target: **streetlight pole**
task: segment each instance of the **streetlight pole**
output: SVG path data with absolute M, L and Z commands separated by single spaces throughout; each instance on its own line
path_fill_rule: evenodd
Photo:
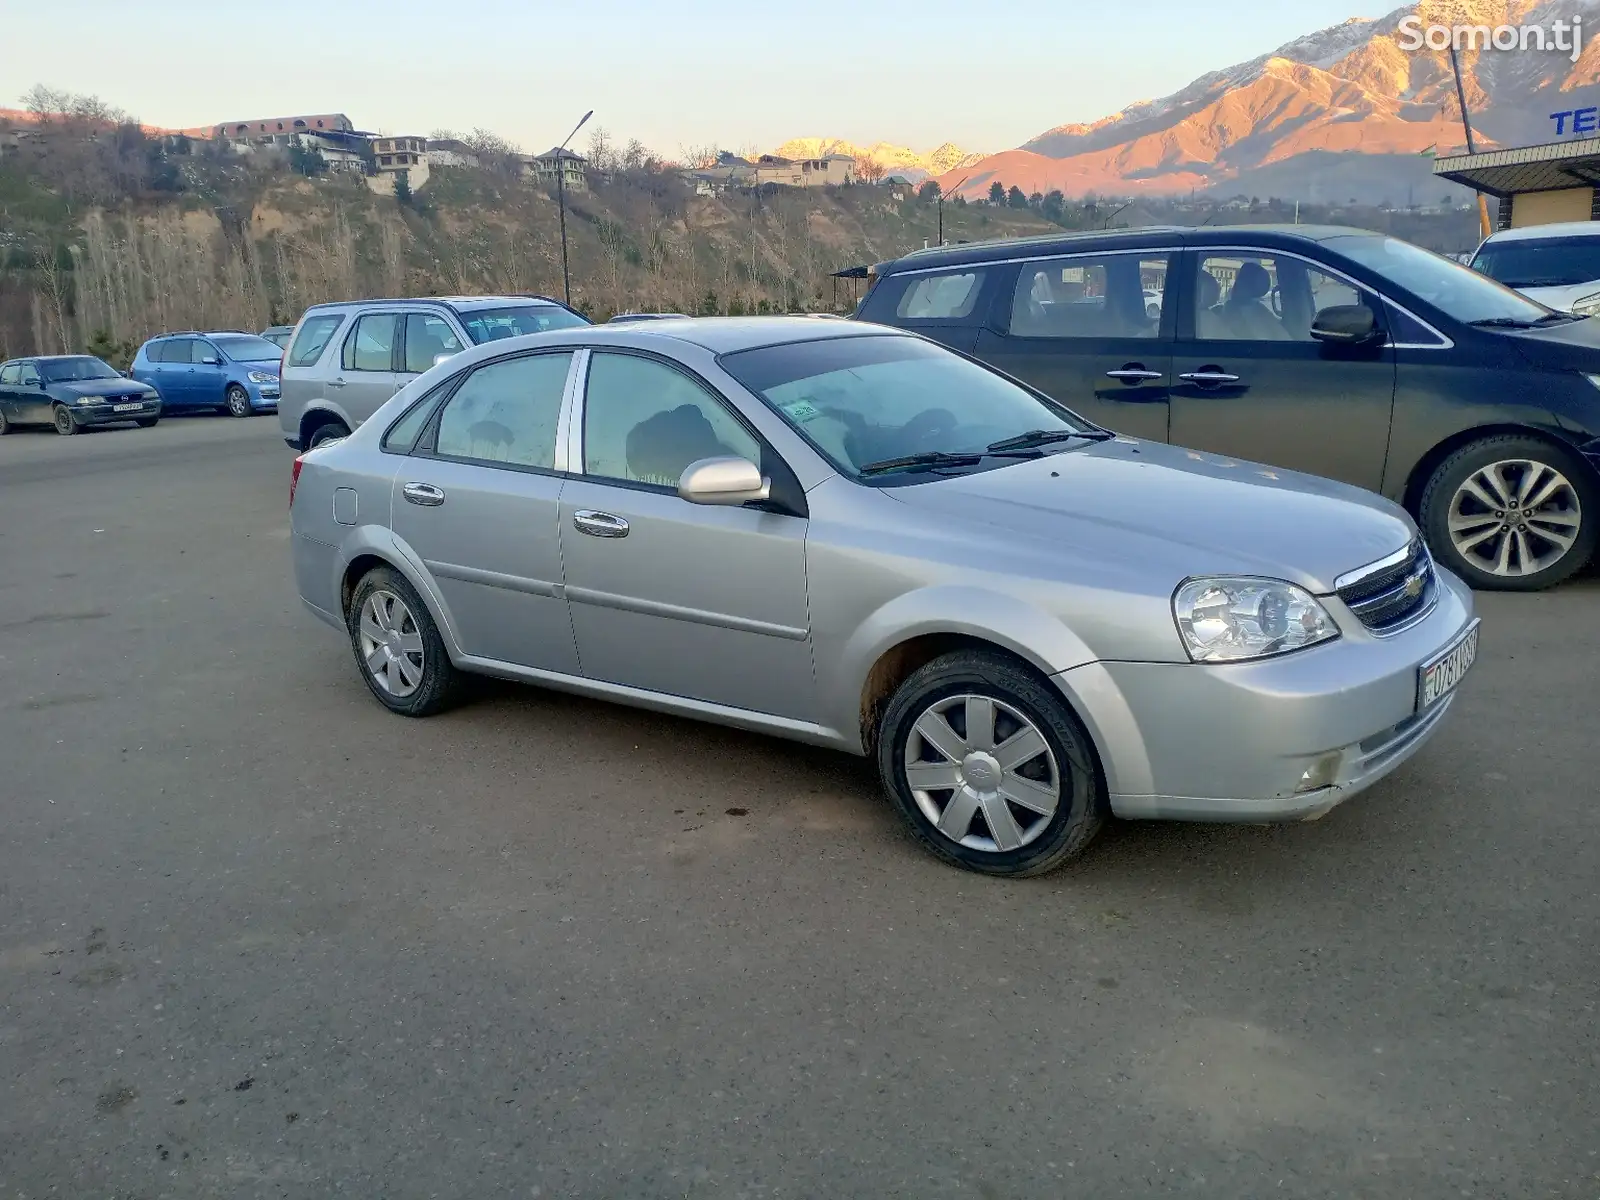
M 942 221 L 942 210 L 946 192 L 941 187 L 937 200 L 938 222 L 938 245 L 942 247 L 944 243 Z M 951 191 L 957 191 L 971 176 L 964 178 L 952 187 Z
M 567 145 L 583 126 L 593 115 L 593 109 L 584 114 L 572 131 L 556 150 L 556 169 L 558 184 L 558 200 L 564 292 L 564 301 L 570 308 L 571 302 L 570 276 L 568 262 L 568 248 L 565 221 L 564 186 L 564 157 Z

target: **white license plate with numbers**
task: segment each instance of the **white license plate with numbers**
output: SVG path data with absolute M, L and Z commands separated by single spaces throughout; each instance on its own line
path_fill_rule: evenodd
M 1418 689 L 1418 710 L 1426 709 L 1451 693 L 1466 675 L 1474 663 L 1478 649 L 1480 622 L 1475 620 L 1465 633 L 1449 648 L 1419 668 Z
M 113 405 L 113 412 L 119 412 L 141 410 L 144 406 L 142 402 L 133 402 L 131 403 L 121 403 Z

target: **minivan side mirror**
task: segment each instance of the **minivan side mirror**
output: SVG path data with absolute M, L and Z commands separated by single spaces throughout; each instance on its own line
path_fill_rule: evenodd
M 737 457 L 713 457 L 692 462 L 683 472 L 678 487 L 678 496 L 692 504 L 736 506 L 752 501 L 764 501 L 770 497 L 771 481 L 761 475 L 759 468 L 748 460 Z
M 1318 312 L 1309 331 L 1312 338 L 1321 342 L 1338 345 L 1364 345 L 1380 336 L 1372 309 L 1363 304 L 1330 306 Z
M 211 352 L 205 352 L 200 361 L 204 365 L 220 365 L 221 361 L 220 357 L 216 354 Z

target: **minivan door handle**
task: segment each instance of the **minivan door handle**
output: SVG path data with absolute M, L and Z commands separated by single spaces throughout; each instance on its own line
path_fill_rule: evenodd
M 1215 369 L 1204 370 L 1180 374 L 1178 378 L 1183 381 L 1194 383 L 1204 386 L 1214 386 L 1239 382 L 1240 376 Z
M 1148 382 L 1161 379 L 1165 376 L 1164 372 L 1145 369 L 1141 364 L 1133 363 L 1120 369 L 1104 372 L 1107 377 L 1127 383 Z
M 591 536 L 606 538 L 619 538 L 628 536 L 630 526 L 627 520 L 613 514 L 592 510 L 578 510 L 573 513 L 573 522 L 576 529 Z
M 446 496 L 443 491 L 437 487 L 429 484 L 416 482 L 408 482 L 403 486 L 402 491 L 404 497 L 408 502 L 423 506 L 435 506 L 443 504 Z

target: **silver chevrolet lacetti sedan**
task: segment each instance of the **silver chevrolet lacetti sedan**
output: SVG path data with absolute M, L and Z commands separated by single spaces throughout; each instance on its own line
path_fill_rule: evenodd
M 400 715 L 425 716 L 446 706 L 464 673 L 495 675 L 788 737 L 874 758 L 888 795 L 920 841 L 949 862 L 998 876 L 1042 873 L 1081 852 L 1107 817 L 1263 822 L 1316 817 L 1394 769 L 1435 733 L 1478 649 L 1469 589 L 1433 563 L 1401 508 L 1350 486 L 1107 433 L 1024 385 L 917 336 L 857 323 L 755 317 L 585 327 L 490 343 L 442 362 L 407 386 L 350 436 L 299 456 L 291 492 L 293 562 L 304 603 L 349 638 L 358 670 L 378 701 Z

